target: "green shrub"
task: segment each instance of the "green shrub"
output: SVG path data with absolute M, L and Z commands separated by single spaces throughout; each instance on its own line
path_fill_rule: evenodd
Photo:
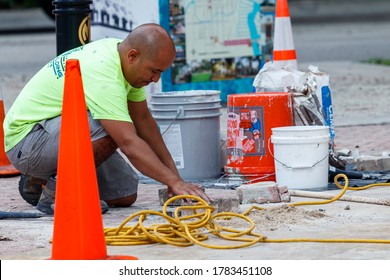
M 390 59 L 375 58 L 371 58 L 366 61 L 366 62 L 372 64 L 376 64 L 381 65 L 390 66 Z

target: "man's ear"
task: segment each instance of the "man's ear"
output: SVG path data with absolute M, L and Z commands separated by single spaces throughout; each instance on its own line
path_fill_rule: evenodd
M 129 63 L 133 63 L 139 56 L 140 54 L 138 50 L 134 49 L 130 49 L 127 54 L 127 58 Z

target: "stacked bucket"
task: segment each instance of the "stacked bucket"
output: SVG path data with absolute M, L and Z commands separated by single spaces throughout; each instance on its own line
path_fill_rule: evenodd
M 174 160 L 182 179 L 195 181 L 220 177 L 221 172 L 220 161 L 220 110 L 221 106 L 220 91 L 206 90 L 191 90 L 187 91 L 166 92 L 151 94 L 150 106 L 150 110 L 158 125 L 163 136 L 164 141 Z

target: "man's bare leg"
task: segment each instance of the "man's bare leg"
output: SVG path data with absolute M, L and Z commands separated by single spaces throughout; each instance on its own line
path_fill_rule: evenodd
M 98 166 L 106 160 L 117 150 L 117 146 L 110 136 L 108 135 L 104 137 L 93 142 L 93 149 L 95 162 L 95 166 Z M 106 200 L 106 203 L 111 207 L 128 207 L 132 205 L 136 201 L 137 197 L 137 192 L 135 194 L 121 198 L 117 199 L 110 200 Z

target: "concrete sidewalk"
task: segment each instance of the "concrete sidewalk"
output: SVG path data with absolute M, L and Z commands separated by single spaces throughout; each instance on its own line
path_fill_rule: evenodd
M 344 201 L 337 201 L 329 204 L 319 205 L 300 206 L 293 208 L 280 208 L 276 211 L 282 204 L 278 203 L 271 203 L 259 206 L 265 207 L 270 210 L 264 211 L 253 210 L 249 216 L 256 224 L 254 232 L 264 235 L 271 240 L 277 239 L 300 238 L 344 240 L 358 239 L 375 240 L 389 240 L 389 243 L 390 206 Z M 312 242 L 270 243 L 257 243 L 246 248 L 234 249 L 212 249 L 196 245 L 185 247 L 177 247 L 172 245 L 156 244 L 133 246 L 107 246 L 108 255 L 131 255 L 143 260 L 221 260 L 225 259 L 238 260 L 386 260 L 390 259 L 389 244 L 359 243 L 347 243 L 340 241 L 334 243 Z M 0 259 L 48 259 L 51 255 L 52 245 L 50 241 L 52 237 L 54 220 L 51 216 L 36 219 L 0 220 L 0 238 L 1 246 Z M 161 211 L 161 207 L 158 199 L 158 190 L 161 185 L 140 185 L 138 202 L 130 208 L 113 208 L 103 215 L 104 228 L 117 228 L 127 217 L 136 212 L 146 209 Z M 20 211 L 32 213 L 38 213 L 35 208 L 25 203 L 17 193 L 18 178 L 0 179 L 0 185 L 2 192 L 0 211 Z M 379 187 L 357 193 L 348 190 L 347 195 L 372 198 L 390 199 L 388 188 L 384 187 Z M 206 232 L 210 239 L 204 243 L 215 245 L 236 245 L 237 243 L 227 241 Z M 156 216 L 149 216 L 145 225 L 155 225 L 167 222 Z M 231 222 L 225 226 L 242 230 L 248 228 L 248 224 L 240 222 Z M 206 189 L 207 193 L 212 197 L 229 191 Z M 321 201 L 318 199 L 292 197 L 291 202 L 308 201 Z M 246 211 L 252 204 L 241 204 L 238 212 Z M 339 189 L 326 192 L 334 195 L 339 194 Z M 127 225 L 134 225 L 136 221 L 130 221 Z

